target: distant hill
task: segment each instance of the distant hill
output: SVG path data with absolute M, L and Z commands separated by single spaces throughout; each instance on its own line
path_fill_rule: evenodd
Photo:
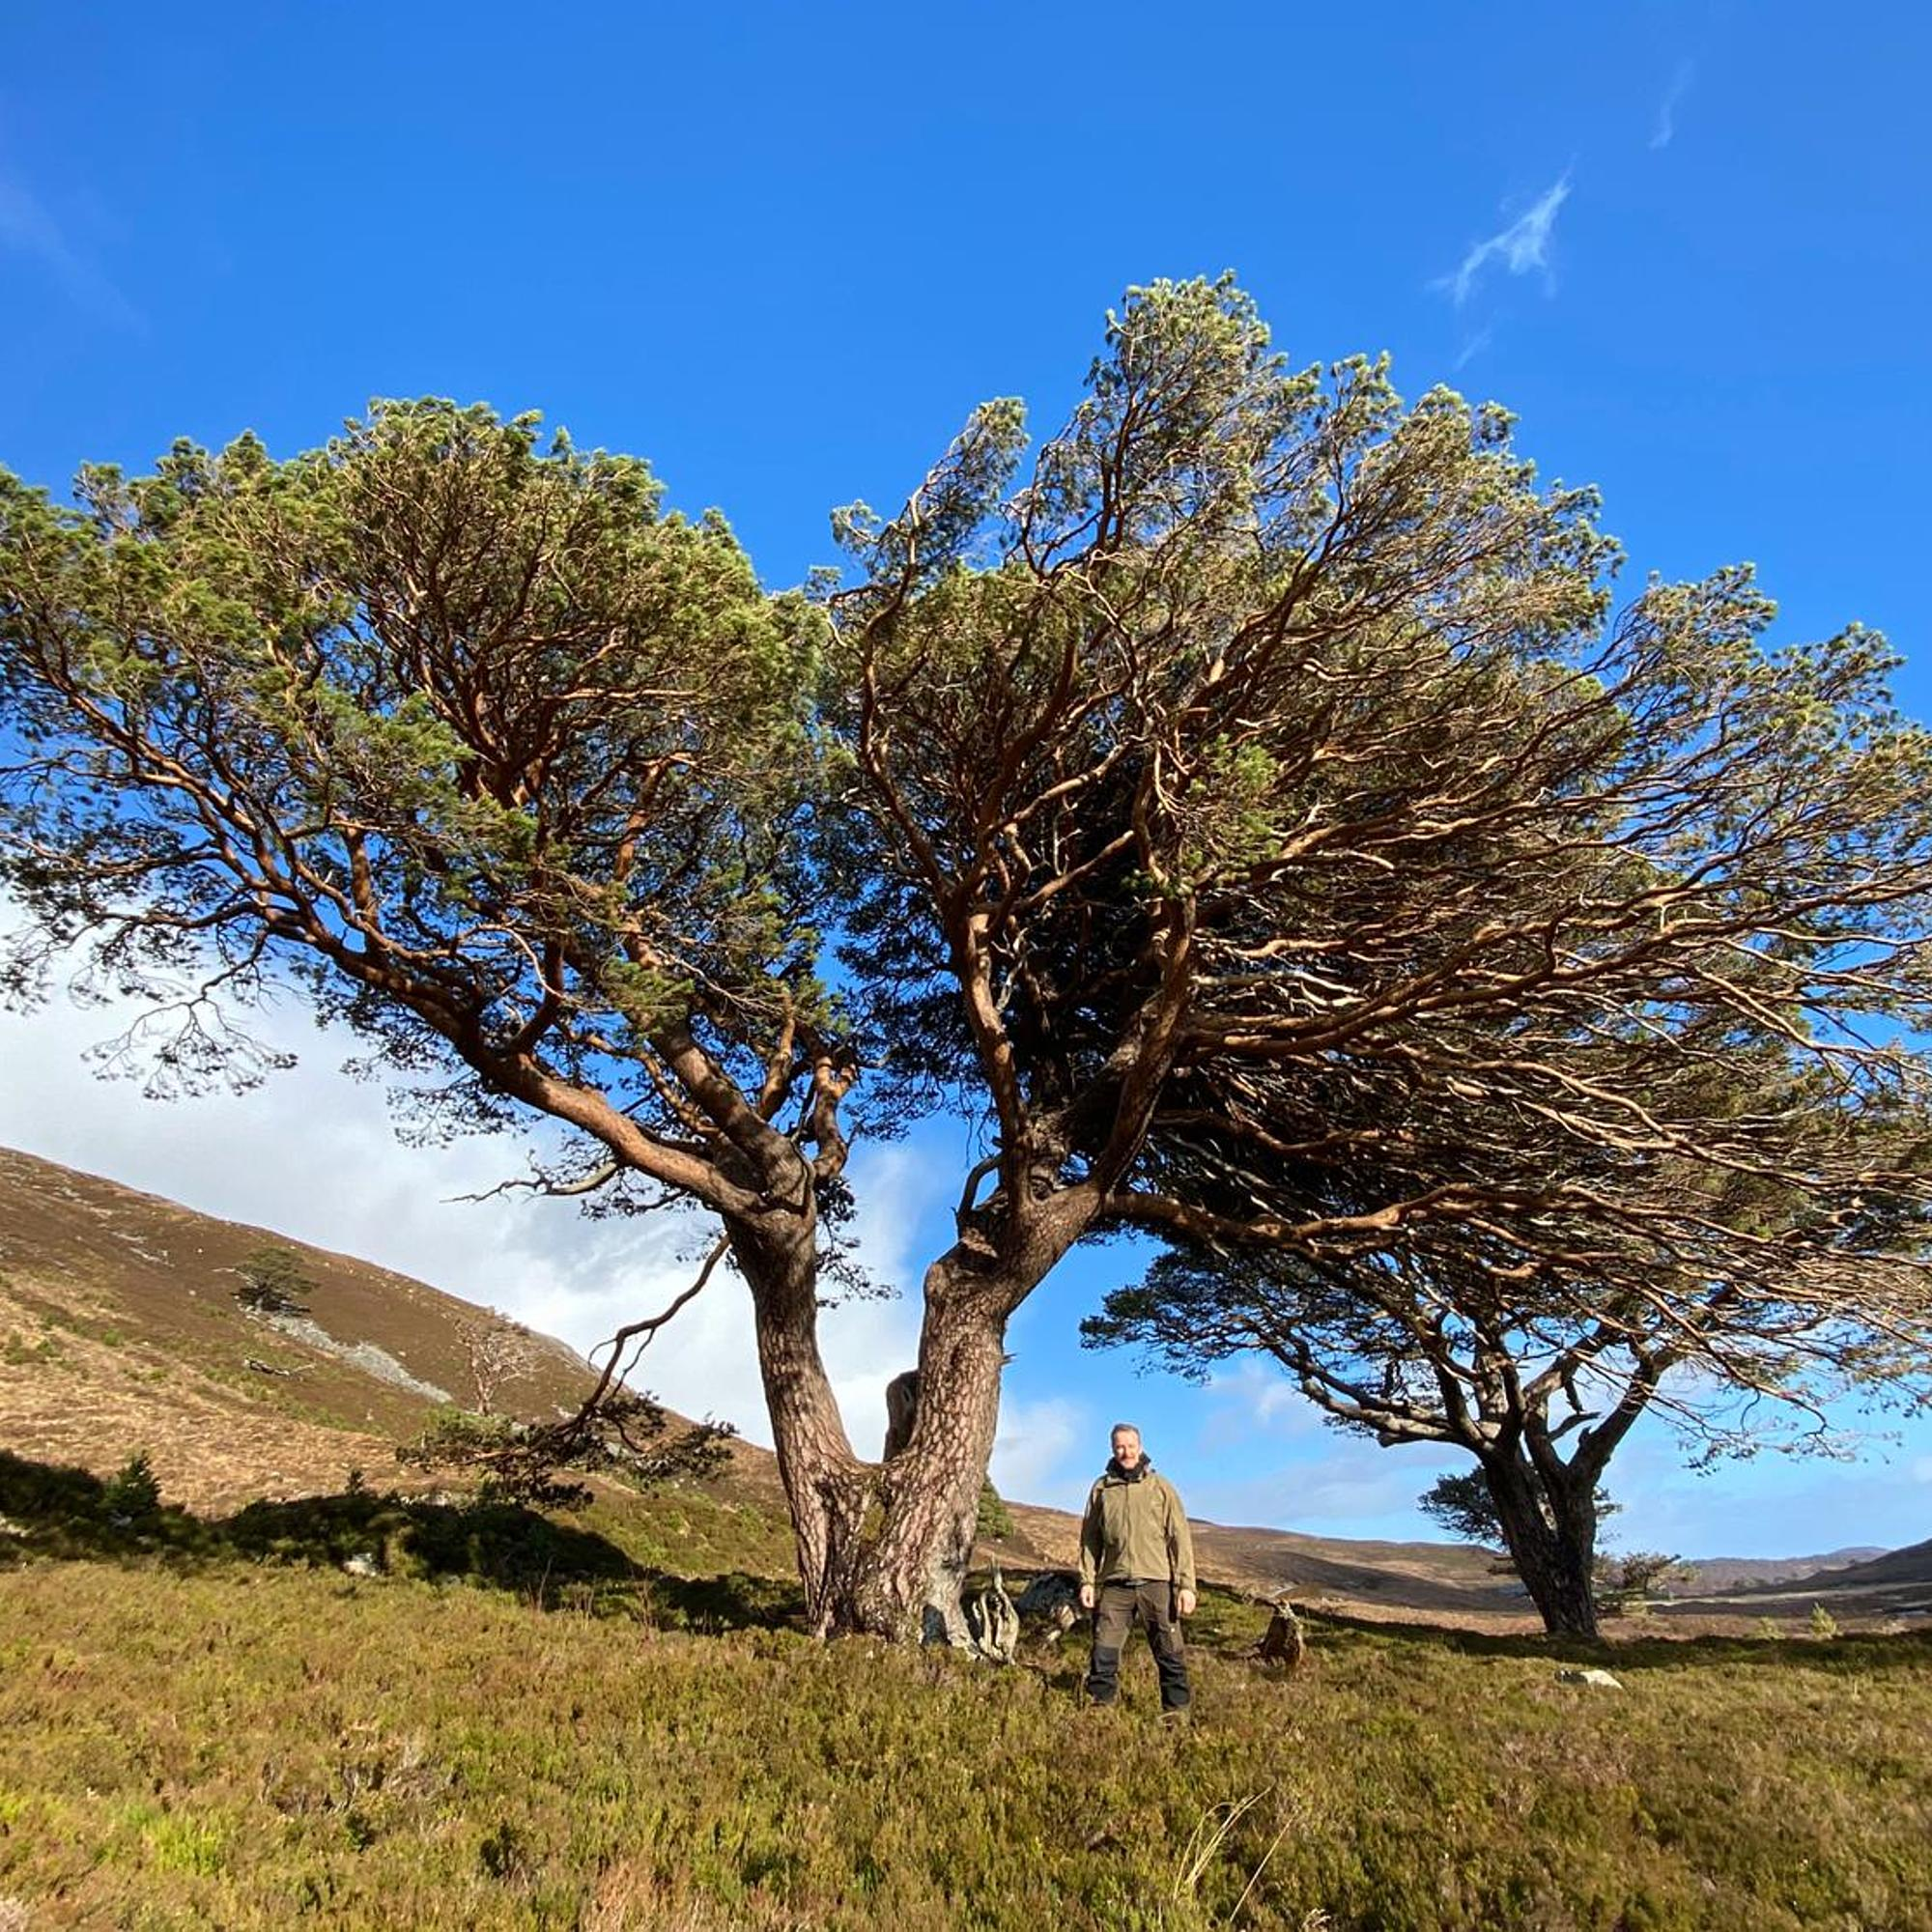
M 394 1445 L 413 1435 L 440 1402 L 478 1406 L 474 1339 L 495 1331 L 513 1358 L 493 1393 L 497 1411 L 536 1416 L 572 1409 L 588 1390 L 591 1369 L 573 1350 L 415 1280 L 254 1227 L 232 1224 L 18 1151 L 0 1150 L 0 1449 L 109 1475 L 138 1449 L 149 1452 L 167 1498 L 201 1512 L 232 1509 L 257 1497 L 329 1493 L 342 1488 L 352 1467 L 381 1485 L 397 1481 Z M 1203 1576 L 1264 1598 L 1281 1594 L 1364 1617 L 1507 1626 L 1531 1623 L 1520 1585 L 1485 1550 L 1452 1544 L 1362 1541 L 1197 1521 L 1197 1556 Z M 1932 1542 L 1887 1554 L 1861 1548 L 1778 1560 L 1711 1558 L 1697 1563 L 1696 1598 L 1669 1614 L 1801 1615 L 1825 1595 L 1850 1614 L 1902 1614 L 1932 1596 Z M 292 1250 L 313 1286 L 306 1320 L 274 1322 L 244 1311 L 235 1296 L 244 1262 L 267 1244 Z M 1077 1520 L 1068 1514 L 1008 1499 L 1015 1531 L 981 1553 L 1015 1569 L 1077 1562 Z M 782 1494 L 773 1455 L 740 1442 L 711 1493 L 766 1519 L 765 1559 L 782 1567 Z
M 1522 1612 L 1521 1593 L 1514 1577 L 1495 1574 L 1490 1553 L 1468 1546 L 1325 1538 L 1270 1528 L 1223 1526 L 1196 1518 L 1192 1522 L 1198 1567 L 1203 1575 L 1266 1598 L 1287 1592 L 1300 1602 L 1326 1599 L 1341 1603 L 1457 1615 L 1514 1615 Z M 1016 1525 L 1046 1560 L 1068 1569 L 1077 1563 L 1078 1518 L 1064 1512 L 1009 1502 Z
M 1773 1585 L 1830 1573 L 1845 1573 L 1855 1566 L 1886 1554 L 1882 1547 L 1857 1546 L 1816 1555 L 1782 1558 L 1702 1557 L 1685 1560 L 1692 1574 L 1690 1588 L 1707 1593 L 1723 1593 L 1754 1587 Z
M 1899 1586 L 1921 1588 L 1932 1582 L 1932 1539 L 1886 1552 L 1859 1552 L 1868 1558 L 1841 1568 L 1827 1566 L 1818 1575 L 1804 1577 L 1804 1584 L 1817 1583 L 1838 1589 L 1889 1588 Z

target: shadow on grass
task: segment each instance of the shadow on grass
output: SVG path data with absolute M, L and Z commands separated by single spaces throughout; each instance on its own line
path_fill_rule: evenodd
M 336 1494 L 250 1503 L 229 1518 L 202 1519 L 120 1477 L 108 1482 L 81 1469 L 36 1463 L 0 1450 L 0 1566 L 33 1557 L 73 1561 L 156 1561 L 189 1569 L 242 1562 L 269 1562 L 340 1570 L 353 1575 L 468 1582 L 515 1594 L 535 1608 L 572 1610 L 701 1633 L 793 1626 L 803 1611 L 797 1584 L 741 1573 L 688 1578 L 641 1565 L 605 1536 L 516 1503 L 483 1498 L 438 1500 L 357 1487 Z
M 682 1577 L 661 1570 L 640 1573 L 648 1579 L 650 1607 L 656 1623 L 705 1634 L 743 1629 L 796 1629 L 803 1626 L 804 1594 L 798 1581 L 753 1575 L 741 1571 L 706 1577 Z

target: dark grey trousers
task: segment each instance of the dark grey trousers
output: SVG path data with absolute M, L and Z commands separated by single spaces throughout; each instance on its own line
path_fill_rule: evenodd
M 1118 1673 L 1122 1650 L 1137 1619 L 1143 1624 L 1158 1671 L 1162 1708 L 1173 1712 L 1188 1707 L 1190 1694 L 1181 1630 L 1175 1608 L 1175 1592 L 1171 1583 L 1113 1581 L 1099 1588 L 1094 1614 L 1093 1647 L 1085 1690 L 1094 1704 L 1112 1704 L 1118 1696 Z

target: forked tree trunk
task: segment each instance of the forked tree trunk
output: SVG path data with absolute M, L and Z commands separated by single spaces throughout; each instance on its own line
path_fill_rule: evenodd
M 928 1270 L 919 1366 L 919 1397 L 906 1445 L 883 1464 L 864 1462 L 853 1451 L 817 1347 L 814 1243 L 796 1224 L 731 1225 L 732 1253 L 753 1291 L 760 1367 L 781 1478 L 792 1517 L 809 1626 L 817 1634 L 867 1633 L 902 1640 L 919 1636 L 929 1605 L 949 1638 L 960 1630 L 959 1593 L 971 1553 L 978 1504 L 994 1436 L 1004 1356 L 1005 1296 L 947 1257 Z
M 880 1465 L 861 1465 L 865 1508 L 842 1513 L 828 1562 L 828 1630 L 853 1630 L 907 1640 L 928 1632 L 957 1643 L 965 1637 L 959 1596 L 972 1552 L 978 1504 L 996 1428 L 1006 1316 L 982 1286 L 943 1260 L 927 1270 L 917 1397 L 905 1444 Z
M 1597 1518 L 1594 1476 L 1579 1483 L 1541 1472 L 1518 1453 L 1483 1458 L 1482 1467 L 1512 1559 L 1549 1634 L 1596 1638 L 1600 1634 L 1593 1585 Z
M 1002 1297 L 944 1258 L 927 1270 L 917 1390 L 909 1437 L 887 1462 L 881 1476 L 885 1505 L 874 1561 L 893 1621 L 957 1645 L 967 1641 L 961 1596 L 976 1539 L 979 1505 L 997 1427 L 1006 1321 Z

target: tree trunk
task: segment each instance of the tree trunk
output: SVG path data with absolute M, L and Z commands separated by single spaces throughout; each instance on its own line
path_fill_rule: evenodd
M 933 1264 L 924 1280 L 925 1308 L 910 1433 L 884 1463 L 870 1472 L 871 1492 L 861 1520 L 846 1525 L 842 1548 L 833 1550 L 833 1630 L 857 1629 L 903 1640 L 928 1634 L 961 1644 L 967 1637 L 959 1600 L 974 1543 L 978 1505 L 996 1429 L 1006 1317 L 1000 1299 L 950 1257 Z
M 835 1626 L 829 1589 L 834 1551 L 845 1543 L 866 1507 L 862 1464 L 853 1453 L 817 1345 L 816 1232 L 803 1216 L 786 1224 L 774 1217 L 756 1222 L 733 1221 L 725 1224 L 733 1258 L 752 1290 L 758 1361 L 780 1472 L 791 1519 L 809 1628 L 822 1636 Z
M 928 1569 L 927 1589 L 923 1611 L 923 1634 L 926 1641 L 943 1641 L 954 1648 L 970 1648 L 974 1644 L 963 1602 L 964 1581 L 977 1533 L 978 1496 L 969 1517 L 962 1509 L 936 1546 Z M 912 1442 L 919 1412 L 920 1372 L 912 1369 L 894 1378 L 886 1392 L 888 1422 L 882 1460 L 889 1463 L 905 1452 Z
M 960 1601 L 976 1540 L 980 1501 L 997 1428 L 1006 1321 L 1005 1301 L 946 1257 L 927 1271 L 917 1398 L 909 1438 L 887 1469 L 888 1492 L 906 1491 L 882 1542 L 882 1554 L 919 1579 L 918 1608 L 925 1634 L 961 1646 L 968 1638 Z M 895 1602 L 901 1600 L 907 1585 L 894 1581 Z M 926 1499 L 922 1507 L 912 1506 L 914 1492 Z M 923 1538 L 923 1560 L 912 1549 Z
M 1597 1520 L 1593 1482 L 1550 1481 L 1517 1451 L 1482 1458 L 1482 1467 L 1511 1556 L 1549 1634 L 1598 1638 L 1599 1631 L 1592 1578 Z
M 964 1639 L 959 1598 L 973 1545 L 978 1503 L 996 1429 L 1007 1299 L 951 1255 L 934 1264 L 926 1276 L 917 1400 L 908 1440 L 887 1463 L 867 1463 L 854 1454 L 817 1348 L 814 1237 L 800 1216 L 728 1225 L 734 1258 L 752 1288 L 761 1375 L 795 1537 L 809 1627 L 816 1634 L 867 1633 L 904 1641 L 921 1634 L 928 1607 L 947 1637 Z

